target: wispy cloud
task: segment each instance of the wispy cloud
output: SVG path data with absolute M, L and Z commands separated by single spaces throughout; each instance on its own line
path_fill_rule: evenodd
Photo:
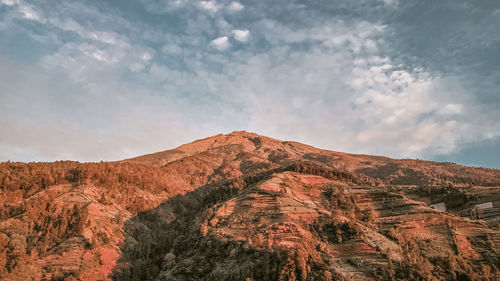
M 215 1 L 211 0 L 209 1 L 201 1 L 199 2 L 199 6 L 203 9 L 212 12 L 216 12 L 223 6 L 219 4 Z
M 30 20 L 38 21 L 43 23 L 44 21 L 45 23 L 45 18 L 42 12 L 41 11 L 36 9 L 31 5 L 21 0 L 1 0 L 0 5 L 11 6 L 16 8 L 18 13 L 24 18 Z
M 249 38 L 250 33 L 249 30 L 233 30 L 232 33 L 234 37 L 237 41 L 243 42 L 247 42 Z
M 410 10 L 422 7 L 401 1 L 309 1 L 297 2 L 283 1 L 244 3 L 225 1 L 162 1 L 144 0 L 132 3 L 94 3 L 66 1 L 54 6 L 42 1 L 1 0 L 0 21 L 0 54 L 0 127 L 5 134 L 0 135 L 0 160 L 58 159 L 63 158 L 87 160 L 118 159 L 163 149 L 200 137 L 222 132 L 244 129 L 279 138 L 296 140 L 335 150 L 381 154 L 399 157 L 428 157 L 453 153 L 472 143 L 500 138 L 498 95 L 484 93 L 495 91 L 495 77 L 499 72 L 497 60 L 481 56 L 500 50 L 495 29 L 473 30 L 472 23 L 455 25 L 463 32 L 447 37 L 425 26 L 435 24 L 444 29 L 451 28 L 457 20 L 435 16 L 423 22 L 412 19 Z M 493 10 L 479 6 L 471 17 L 494 24 Z M 446 2 L 429 5 L 431 14 L 451 4 Z M 425 35 L 435 39 L 431 42 L 416 42 L 411 38 Z M 482 73 L 474 61 L 487 68 L 488 72 Z M 478 78 L 481 72 L 487 83 Z
M 240 11 L 244 9 L 244 7 L 241 3 L 237 2 L 231 2 L 229 6 L 228 7 L 230 10 L 235 11 Z
M 229 40 L 227 36 L 223 36 L 212 40 L 210 44 L 215 48 L 219 50 L 226 50 L 230 45 Z

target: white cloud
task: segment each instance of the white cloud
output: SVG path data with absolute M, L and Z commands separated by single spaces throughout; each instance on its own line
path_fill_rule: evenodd
M 211 41 L 210 45 L 219 50 L 226 50 L 230 45 L 229 40 L 227 36 L 223 36 L 215 39 Z
M 232 3 L 228 6 L 228 10 L 229 9 L 233 11 L 240 11 L 244 9 L 244 7 L 241 3 L 237 2 L 230 2 Z
M 38 14 L 33 8 L 27 5 L 20 5 L 19 7 L 19 11 L 20 11 L 24 18 L 31 20 L 40 21 L 44 21 L 43 17 Z
M 354 152 L 382 154 L 399 157 L 422 157 L 423 150 L 430 155 L 451 152 L 461 143 L 471 140 L 470 126 L 464 124 L 473 124 L 478 127 L 487 128 L 492 124 L 483 124 L 477 116 L 484 114 L 476 111 L 474 119 L 466 117 L 464 106 L 450 105 L 459 93 L 450 91 L 448 95 L 438 89 L 446 81 L 417 69 L 411 72 L 399 68 L 389 58 L 373 54 L 373 50 L 364 52 L 355 42 L 373 42 L 377 50 L 384 27 L 362 23 L 351 26 L 344 23 L 301 30 L 291 30 L 274 23 L 259 26 L 272 36 L 274 48 L 265 53 L 245 58 L 246 64 L 230 63 L 227 67 L 233 80 L 224 84 L 228 92 L 237 93 L 244 99 L 250 113 L 248 128 L 253 131 L 285 139 L 294 139 L 332 149 Z M 321 44 L 329 48 L 315 47 L 301 51 L 279 45 L 279 41 L 308 42 L 312 39 L 327 42 L 332 38 L 344 36 L 346 44 Z M 487 133 L 475 128 L 474 138 L 485 138 Z M 464 97 L 471 94 L 460 92 Z
M 150 61 L 153 57 L 153 54 L 151 52 L 147 51 L 145 52 L 140 56 L 142 60 L 146 61 Z
M 464 112 L 463 111 L 464 109 L 462 104 L 453 104 L 451 103 L 446 105 L 439 110 L 440 114 L 447 116 L 460 114 Z
M 131 51 L 133 47 L 119 49 L 121 54 L 115 61 L 123 63 L 131 61 L 125 54 L 134 53 L 137 60 L 128 64 L 131 71 L 144 74 L 143 81 L 147 85 L 159 85 L 164 93 L 182 95 L 187 101 L 191 98 L 199 103 L 205 94 L 210 96 L 208 104 L 225 112 L 227 118 L 202 120 L 198 125 L 190 122 L 187 126 L 215 126 L 215 119 L 232 129 L 236 126 L 283 139 L 293 139 L 332 149 L 354 152 L 373 153 L 399 157 L 419 157 L 423 151 L 433 154 L 450 152 L 462 142 L 470 140 L 468 136 L 473 125 L 463 125 L 477 123 L 476 119 L 463 120 L 466 108 L 449 98 L 436 95 L 436 86 L 444 83 L 438 78 L 433 78 L 422 70 L 404 71 L 387 57 L 377 54 L 383 47 L 380 38 L 385 30 L 385 26 L 363 22 L 351 24 L 340 22 L 323 23 L 302 29 L 292 29 L 273 21 L 266 21 L 251 26 L 259 34 L 263 34 L 273 45 L 268 51 L 260 54 L 241 54 L 241 60 L 232 60 L 230 56 L 205 53 L 196 58 L 188 58 L 195 74 L 172 69 L 167 66 L 153 62 L 148 71 L 143 61 L 149 62 L 153 58 L 148 51 Z M 96 61 L 96 54 L 101 56 L 102 62 L 110 63 L 117 54 L 112 52 L 116 45 L 112 45 L 102 53 L 89 47 L 80 51 Z M 177 55 L 184 51 L 178 45 L 193 40 L 176 38 L 162 48 L 165 53 Z M 227 50 L 230 46 L 229 36 L 222 36 L 211 41 L 209 45 L 217 50 Z M 231 30 L 234 40 L 245 42 L 249 37 L 249 30 Z M 302 43 L 316 42 L 310 49 L 298 50 L 288 47 L 288 43 Z M 223 66 L 221 72 L 214 73 L 208 69 L 207 61 Z M 234 103 L 245 104 L 243 113 L 231 113 L 235 107 Z M 206 110 L 195 106 L 182 114 L 187 115 L 194 110 Z M 210 104 L 218 99 L 224 106 Z M 484 128 L 492 125 L 486 124 L 477 126 Z
M 146 10 L 152 13 L 161 13 L 179 10 L 180 9 L 186 6 L 190 2 L 187 0 L 170 0 L 166 1 L 150 0 L 140 0 L 145 7 Z
M 44 24 L 46 20 L 44 15 L 42 11 L 35 9 L 32 5 L 28 4 L 23 1 L 19 0 L 2 0 L 0 3 L 1 5 L 12 6 L 16 6 L 19 13 L 22 17 L 22 18 L 30 20 L 38 21 Z
M 141 63 L 135 62 L 137 63 L 132 63 L 129 67 L 130 71 L 133 72 L 139 72 L 144 70 L 145 69 L 145 65 Z
M 234 37 L 237 41 L 243 42 L 247 42 L 249 38 L 250 33 L 249 30 L 238 30 L 236 29 L 232 31 L 232 33 Z
M 48 70 L 42 71 L 38 68 L 3 60 L 0 56 L 0 96 L 5 103 L 0 104 L 1 119 L 0 127 L 4 133 L 0 135 L 0 159 L 4 161 L 9 159 L 26 161 L 41 160 L 68 159 L 86 161 L 121 159 L 150 152 L 152 148 L 158 151 L 187 142 L 195 138 L 194 131 L 187 127 L 183 128 L 181 124 L 183 120 L 177 111 L 180 107 L 178 102 L 172 99 L 167 99 L 126 81 L 119 81 L 112 67 L 94 67 L 86 65 L 89 69 L 83 71 L 74 69 L 82 76 L 80 80 L 70 79 L 66 76 L 67 71 Z M 21 74 L 23 83 L 5 83 L 17 79 Z M 158 124 L 162 124 L 163 129 L 159 129 Z M 57 81 L 56 88 L 53 81 Z
M 484 110 L 471 94 L 452 81 L 413 65 L 405 66 L 391 56 L 390 27 L 379 23 L 353 19 L 346 22 L 336 17 L 316 17 L 304 7 L 290 3 L 279 8 L 280 15 L 295 7 L 304 12 L 303 17 L 293 17 L 293 25 L 277 16 L 274 9 L 255 10 L 261 17 L 240 22 L 242 17 L 227 13 L 215 13 L 222 9 L 222 1 L 163 1 L 143 0 L 147 10 L 154 13 L 179 13 L 180 24 L 166 28 L 139 22 L 132 23 L 116 14 L 103 12 L 92 6 L 69 1 L 49 9 L 41 9 L 32 4 L 33 11 L 39 12 L 40 19 L 48 17 L 44 35 L 52 47 L 33 62 L 33 68 L 11 71 L 12 63 L 0 63 L 1 129 L 7 133 L 0 136 L 0 160 L 25 150 L 50 159 L 67 158 L 86 160 L 114 159 L 163 149 L 207 135 L 239 129 L 245 129 L 278 138 L 295 140 L 330 149 L 363 153 L 418 157 L 449 152 L 463 143 L 489 138 L 499 137 L 498 110 Z M 11 18 L 36 18 L 28 9 L 24 15 L 18 7 L 20 0 L 0 0 Z M 247 42 L 251 40 L 262 44 L 250 44 L 233 52 L 212 52 L 227 50 L 234 41 Z M 225 6 L 225 12 L 244 9 L 242 4 L 234 2 Z M 5 22 L 5 26 L 12 28 L 17 21 Z M 254 6 L 244 8 L 254 13 Z
M 163 46 L 162 51 L 169 54 L 173 54 L 175 55 L 182 54 L 183 50 L 180 46 L 173 44 L 167 44 Z
M 77 34 L 83 39 L 87 39 L 96 41 L 115 46 L 124 48 L 130 45 L 127 38 L 124 36 L 120 35 L 113 31 L 99 31 L 84 27 L 74 20 L 72 19 L 62 19 L 58 17 L 52 17 L 48 19 L 48 23 L 60 29 L 65 31 L 69 31 L 73 32 Z
M 1 2 L 0 0 L 0 4 L 6 5 L 7 6 L 11 6 L 16 5 L 20 3 L 20 0 L 2 0 Z
M 199 2 L 199 6 L 203 9 L 212 12 L 216 12 L 223 6 L 219 4 L 215 1 L 211 0 L 209 1 L 201 1 Z
M 393 6 L 398 4 L 399 1 L 397 0 L 383 0 L 384 4 L 389 6 Z

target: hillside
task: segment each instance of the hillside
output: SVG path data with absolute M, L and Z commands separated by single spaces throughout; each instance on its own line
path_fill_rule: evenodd
M 296 142 L 282 141 L 246 132 L 233 132 L 196 141 L 173 149 L 116 162 L 86 163 L 63 161 L 48 163 L 0 163 L 0 280 L 392 280 L 500 280 L 500 170 L 460 166 L 456 164 L 414 160 L 399 160 L 379 156 L 359 155 L 323 150 Z

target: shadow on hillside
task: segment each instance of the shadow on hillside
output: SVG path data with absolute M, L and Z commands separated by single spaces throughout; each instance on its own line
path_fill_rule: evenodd
M 140 213 L 125 223 L 124 230 L 132 239 L 127 239 L 122 248 L 122 255 L 118 260 L 111 276 L 113 280 L 242 280 L 249 277 L 253 280 L 277 280 L 285 253 L 273 251 L 258 250 L 240 242 L 232 241 L 223 241 L 209 235 L 204 235 L 201 226 L 203 222 L 198 221 L 206 210 L 218 203 L 225 201 L 237 194 L 242 189 L 226 183 L 206 185 L 198 188 L 188 194 L 175 196 L 164 202 L 156 208 Z
M 213 215 L 212 207 L 238 195 L 240 191 L 279 172 L 289 171 L 312 174 L 353 183 L 363 182 L 364 178 L 348 173 L 308 163 L 297 163 L 290 166 L 265 171 L 243 178 L 201 186 L 186 194 L 176 196 L 165 201 L 156 208 L 139 213 L 124 224 L 124 231 L 127 235 L 121 250 L 122 254 L 110 277 L 114 280 L 252 280 L 333 280 L 342 280 L 329 263 L 329 258 L 323 259 L 318 250 L 311 247 L 302 249 L 256 248 L 248 243 L 207 235 L 208 221 Z M 430 264 L 439 264 L 439 275 L 451 280 L 478 280 L 479 276 L 497 276 L 496 266 L 486 267 L 472 259 L 465 259 L 452 253 L 448 256 L 427 258 L 421 250 L 420 241 L 406 240 L 406 236 L 395 233 L 398 237 L 398 243 L 405 247 L 404 259 L 401 263 L 391 261 L 387 267 L 378 267 L 371 273 L 376 280 L 390 280 L 397 277 L 401 280 L 422 280 L 436 273 Z M 498 264 L 498 258 L 488 251 L 486 256 L 489 265 Z M 493 246 L 484 244 L 486 238 L 479 237 L 478 248 L 493 249 Z M 338 194 L 330 197 L 337 201 L 342 198 Z M 332 243 L 342 243 L 337 240 Z
M 359 180 L 352 175 L 316 164 L 306 162 L 304 163 L 294 163 L 288 166 L 258 172 L 243 178 L 201 186 L 184 195 L 178 195 L 167 200 L 155 208 L 141 213 L 124 223 L 124 231 L 128 237 L 121 249 L 122 253 L 112 274 L 112 280 L 244 280 L 249 277 L 253 280 L 277 280 L 284 276 L 300 276 L 305 269 L 297 264 L 297 257 L 294 249 L 285 250 L 278 248 L 266 249 L 257 249 L 244 242 L 221 239 L 206 234 L 207 218 L 211 217 L 210 208 L 235 196 L 244 188 L 271 177 L 273 173 L 288 171 L 315 174 L 330 178 L 355 182 Z M 316 263 L 307 269 L 322 275 L 326 269 Z M 323 280 L 323 276 L 319 276 L 313 280 Z

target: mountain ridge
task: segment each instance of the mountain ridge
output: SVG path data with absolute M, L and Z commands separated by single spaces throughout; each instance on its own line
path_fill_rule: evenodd
M 371 169 L 373 173 L 375 166 L 366 163 L 377 164 L 379 168 L 383 165 L 392 164 L 398 164 L 405 167 L 419 165 L 432 165 L 438 168 L 446 167 L 456 169 L 467 169 L 469 172 L 474 171 L 498 171 L 498 169 L 485 168 L 469 166 L 465 166 L 450 162 L 439 162 L 423 160 L 409 159 L 395 159 L 383 156 L 376 156 L 364 154 L 353 154 L 316 148 L 312 146 L 296 142 L 288 141 L 283 141 L 276 139 L 261 136 L 257 134 L 244 131 L 236 131 L 226 135 L 220 134 L 185 144 L 173 149 L 144 155 L 122 161 L 127 161 L 158 166 L 163 166 L 180 159 L 223 146 L 238 143 L 247 145 L 245 152 L 252 152 L 252 143 L 255 151 L 259 149 L 252 140 L 260 142 L 264 140 L 268 149 L 271 148 L 284 150 L 288 153 L 296 154 L 297 150 L 286 149 L 286 146 L 294 146 L 299 147 L 303 150 L 298 154 L 308 157 L 336 157 L 342 161 L 336 161 L 349 171 L 354 171 L 354 166 L 359 172 L 362 169 Z M 491 176 L 495 178 L 496 184 L 500 183 L 500 177 L 497 173 L 493 172 Z M 172 153 L 176 156 L 171 158 Z M 166 159 L 162 157 L 167 155 Z
M 390 158 L 330 151 L 295 142 L 278 140 L 245 132 L 234 132 L 226 135 L 221 134 L 189 143 L 173 149 L 115 162 L 83 163 L 67 161 L 48 163 L 0 163 L 0 268 L 0 279 L 7 280 L 348 280 L 431 280 L 470 279 L 497 280 L 500 248 L 500 170 L 468 167 L 450 163 Z
M 142 161 L 147 162 L 148 157 L 153 157 L 158 156 L 159 159 L 163 154 L 167 154 L 172 153 L 172 154 L 184 152 L 185 149 L 189 151 L 191 146 L 199 143 L 206 142 L 217 143 L 217 141 L 226 138 L 245 138 L 249 139 L 256 138 L 264 138 L 271 141 L 278 143 L 288 143 L 297 144 L 302 146 L 306 146 L 311 148 L 318 149 L 313 146 L 293 141 L 284 141 L 268 137 L 263 136 L 255 133 L 244 131 L 234 131 L 228 134 L 218 134 L 207 138 L 199 139 L 189 143 L 181 145 L 175 148 L 162 151 L 158 152 L 150 153 L 127 159 L 121 161 Z M 365 156 L 385 158 L 389 158 L 384 156 L 376 156 L 365 154 L 353 154 L 342 152 L 333 151 L 324 149 L 319 149 L 323 151 L 329 151 L 334 152 L 339 154 L 343 154 Z
M 272 141 L 282 143 L 291 143 L 309 147 L 318 150 L 332 152 L 340 154 L 363 157 L 384 159 L 389 160 L 412 161 L 422 161 L 446 164 L 454 164 L 465 167 L 485 169 L 500 170 L 500 169 L 461 164 L 449 161 L 438 161 L 421 159 L 407 158 L 394 158 L 381 155 L 374 155 L 363 153 L 351 153 L 319 148 L 314 147 L 314 146 L 295 141 L 281 140 L 257 134 L 258 133 L 248 132 L 244 130 L 240 131 L 236 131 L 226 134 L 218 134 L 208 137 L 196 140 L 189 143 L 183 144 L 175 148 L 163 150 L 158 152 L 149 153 L 118 161 L 130 161 L 147 162 L 146 158 L 158 156 L 158 158 L 164 154 L 173 153 L 171 154 L 181 153 L 187 150 L 189 151 L 190 146 L 202 142 L 216 142 L 221 139 L 233 136 L 251 139 L 252 138 L 265 138 Z

